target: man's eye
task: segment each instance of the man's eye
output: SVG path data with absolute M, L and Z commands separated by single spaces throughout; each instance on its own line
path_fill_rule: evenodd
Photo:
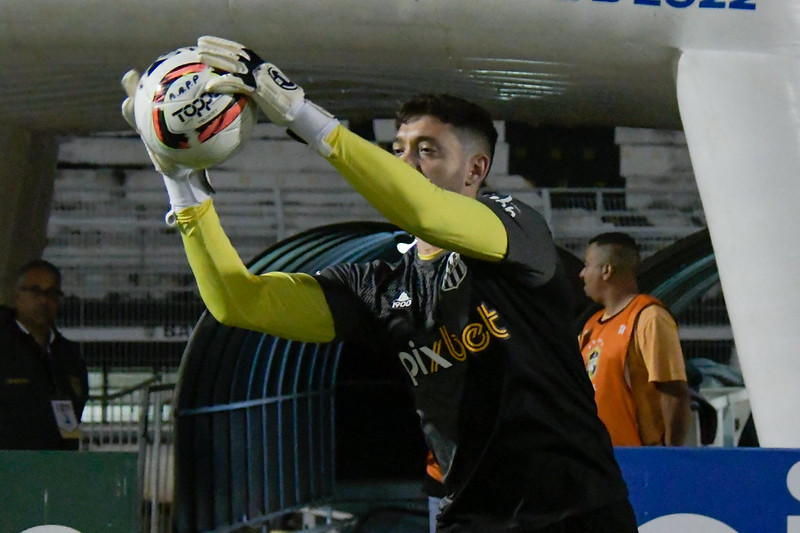
M 403 151 L 402 147 L 394 146 L 392 148 L 392 153 L 396 156 L 402 155 Z

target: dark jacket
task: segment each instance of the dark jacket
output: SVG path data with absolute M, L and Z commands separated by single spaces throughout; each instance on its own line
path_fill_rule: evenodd
M 57 331 L 50 347 L 51 356 L 41 349 L 32 336 L 19 328 L 13 309 L 0 306 L 0 449 L 62 450 L 78 448 L 78 439 L 63 439 L 56 423 L 51 402 L 56 399 L 71 401 L 76 417 L 80 420 L 88 395 L 88 381 L 86 364 L 80 354 L 79 345 L 66 339 Z

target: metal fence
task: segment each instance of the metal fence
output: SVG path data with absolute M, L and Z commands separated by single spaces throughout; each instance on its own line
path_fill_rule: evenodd
M 165 533 L 172 530 L 175 474 L 173 397 L 175 388 L 173 383 L 154 383 L 146 386 L 146 393 L 142 396 L 141 413 L 139 428 L 139 463 L 142 503 L 141 509 L 142 533 Z
M 130 386 L 122 388 L 113 387 L 105 378 L 98 393 L 91 393 L 83 412 L 81 427 L 83 435 L 79 449 L 91 451 L 138 451 L 140 426 L 142 419 L 142 404 L 146 399 L 148 388 L 161 380 L 156 375 Z
M 174 478 L 174 425 L 172 403 L 175 384 L 162 382 L 161 376 L 153 376 L 132 386 L 109 392 L 91 395 L 84 409 L 81 426 L 83 435 L 80 445 L 80 450 L 110 452 L 133 451 L 138 453 L 138 485 L 140 533 L 165 533 L 171 531 Z

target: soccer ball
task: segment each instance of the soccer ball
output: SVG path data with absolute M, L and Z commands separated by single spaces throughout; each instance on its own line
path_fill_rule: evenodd
M 202 63 L 195 47 L 183 47 L 163 55 L 150 65 L 141 79 L 134 97 L 134 109 L 135 121 L 143 141 L 151 151 L 176 165 L 189 168 L 204 169 L 218 165 L 233 155 L 250 135 L 257 120 L 257 108 L 251 99 L 241 94 L 218 94 L 201 92 L 207 81 L 225 73 Z

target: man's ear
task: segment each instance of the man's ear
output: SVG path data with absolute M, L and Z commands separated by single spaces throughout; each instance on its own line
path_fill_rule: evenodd
M 601 275 L 602 279 L 607 281 L 611 277 L 614 272 L 614 268 L 612 264 L 610 263 L 606 263 L 602 265 Z
M 489 156 L 483 153 L 479 153 L 471 157 L 469 165 L 469 173 L 465 184 L 468 186 L 472 186 L 479 187 L 488 174 L 491 162 Z

